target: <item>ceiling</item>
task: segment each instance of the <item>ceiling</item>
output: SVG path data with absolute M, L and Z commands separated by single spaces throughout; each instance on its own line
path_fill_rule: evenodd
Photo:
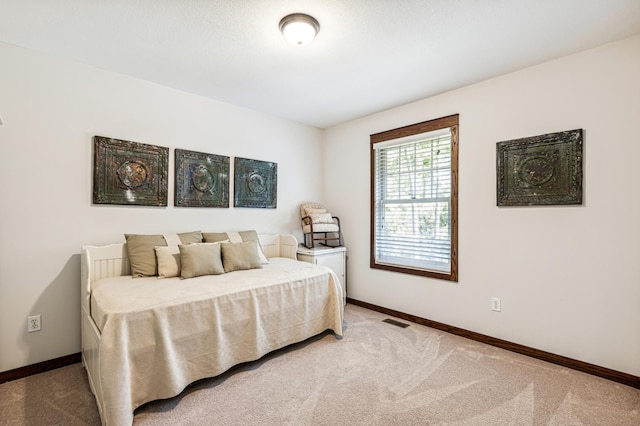
M 109 0 L 0 0 L 0 41 L 157 83 L 162 85 L 314 126 L 324 128 L 370 114 L 640 33 L 640 0 Z M 279 19 L 294 11 L 310 14 L 320 22 L 321 28 L 316 40 L 306 47 L 293 47 L 285 42 L 278 29 Z

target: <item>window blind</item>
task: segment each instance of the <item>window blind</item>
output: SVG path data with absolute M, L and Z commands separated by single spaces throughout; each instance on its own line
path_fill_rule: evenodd
M 410 141 L 400 139 L 373 145 L 374 153 L 374 255 L 376 263 L 422 270 L 429 270 L 447 273 L 451 271 L 451 191 L 452 147 L 450 129 L 413 136 Z

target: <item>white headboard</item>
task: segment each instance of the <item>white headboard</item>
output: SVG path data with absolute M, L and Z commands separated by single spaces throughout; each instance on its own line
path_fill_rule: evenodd
M 116 243 L 103 246 L 83 246 L 81 256 L 81 270 L 82 284 L 86 291 L 90 291 L 86 286 L 92 281 L 115 276 L 130 275 L 130 266 L 125 243 Z M 297 259 L 297 240 L 293 235 L 287 234 L 260 234 L 258 237 L 266 258 L 277 257 L 284 257 L 293 259 Z

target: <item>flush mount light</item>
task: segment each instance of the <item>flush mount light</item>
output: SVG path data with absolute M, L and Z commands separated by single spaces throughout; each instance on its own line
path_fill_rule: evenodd
M 319 22 L 311 16 L 299 13 L 295 13 L 286 16 L 280 21 L 279 26 L 280 30 L 283 34 L 285 39 L 291 44 L 295 46 L 304 46 L 312 42 L 320 28 Z

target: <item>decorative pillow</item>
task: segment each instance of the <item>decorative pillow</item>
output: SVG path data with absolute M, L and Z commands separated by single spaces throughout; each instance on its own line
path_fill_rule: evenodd
M 179 248 L 176 244 L 171 246 L 156 246 L 155 249 L 158 267 L 158 274 L 159 278 L 179 277 L 181 273 L 181 256 Z
M 331 213 L 321 213 L 319 214 L 311 214 L 309 215 L 312 221 L 312 223 L 327 224 L 333 224 L 334 222 Z
M 202 232 L 203 241 L 206 243 L 220 242 L 224 240 L 228 240 L 229 238 L 226 232 L 218 233 L 210 233 L 204 232 L 203 234 Z
M 192 244 L 184 245 L 182 244 L 178 246 L 181 258 L 181 279 L 191 278 L 204 275 L 217 275 L 225 272 L 221 259 L 221 253 L 220 244 L 215 243 L 209 244 Z
M 176 245 L 180 243 L 186 244 L 202 241 L 202 233 L 198 231 L 184 233 L 160 235 L 125 234 L 128 256 L 131 267 L 132 276 L 136 277 L 153 276 L 158 275 L 158 270 L 155 247 L 160 246 Z
M 203 233 L 203 238 L 205 242 L 223 242 L 225 239 L 233 243 L 252 241 L 256 241 L 258 244 L 258 251 L 260 258 L 262 264 L 266 264 L 270 263 L 266 257 L 259 242 L 258 233 L 254 230 L 247 231 L 236 232 L 214 233 Z
M 259 256 L 258 241 L 246 241 L 248 242 L 230 243 L 222 243 L 221 246 L 222 261 L 225 273 L 239 270 L 245 270 L 249 269 L 262 268 L 262 264 Z
M 323 208 L 305 208 L 306 215 L 309 216 L 313 214 L 320 214 L 328 212 Z
M 258 253 L 259 257 L 262 264 L 269 264 L 269 261 L 265 255 L 261 246 L 257 232 L 254 230 L 247 231 L 242 231 L 238 233 L 241 238 L 242 242 L 251 241 L 257 241 Z M 231 240 L 231 242 L 238 242 L 240 241 L 235 241 Z
M 149 235 L 125 234 L 128 256 L 131 267 L 132 276 L 136 277 L 153 276 L 157 275 L 157 267 L 155 249 L 156 246 L 167 246 L 166 241 L 163 235 Z
M 183 244 L 202 243 L 203 241 L 202 231 L 193 231 L 191 232 L 183 233 L 179 233 L 177 234 L 179 238 L 181 243 Z

